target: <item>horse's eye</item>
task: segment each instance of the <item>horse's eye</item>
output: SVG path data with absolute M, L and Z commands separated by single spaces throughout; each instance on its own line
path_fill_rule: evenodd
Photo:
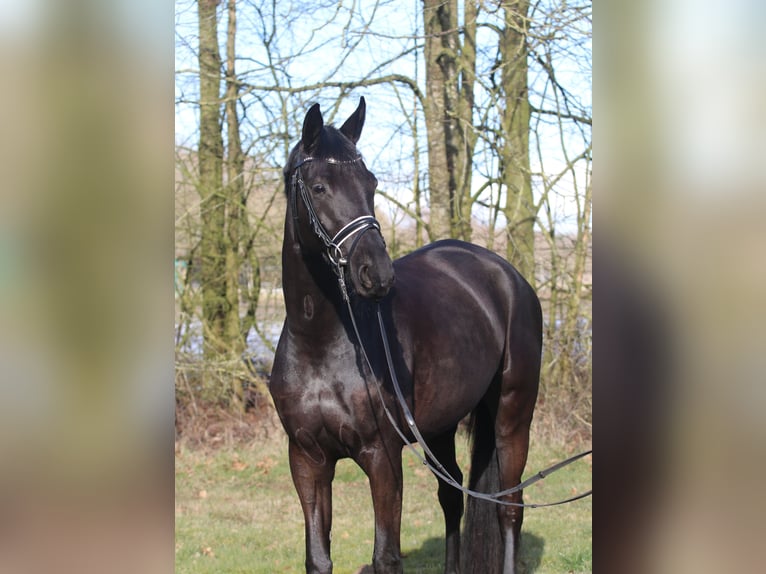
M 326 189 L 324 185 L 320 183 L 319 183 L 312 185 L 312 190 L 315 194 L 319 194 L 323 193 L 327 190 Z

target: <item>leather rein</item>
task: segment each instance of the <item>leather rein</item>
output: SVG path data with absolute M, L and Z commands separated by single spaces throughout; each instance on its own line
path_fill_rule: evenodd
M 293 169 L 291 179 L 291 203 L 296 232 L 300 235 L 298 223 L 297 201 L 299 193 L 309 217 L 309 221 L 314 232 L 327 249 L 326 256 L 338 279 L 339 288 L 346 305 L 357 340 L 387 418 L 397 434 L 418 459 L 435 475 L 449 485 L 472 497 L 503 505 L 533 508 L 555 506 L 575 501 L 591 495 L 592 489 L 570 498 L 550 503 L 516 503 L 501 498 L 522 490 L 543 479 L 560 469 L 592 453 L 591 449 L 568 458 L 542 470 L 514 487 L 495 493 L 483 493 L 466 488 L 452 476 L 431 451 L 418 428 L 401 390 L 394 367 L 380 306 L 376 301 L 376 314 L 388 369 L 397 400 L 407 425 L 424 454 L 419 452 L 401 429 L 386 404 L 380 382 L 376 376 L 358 328 L 345 282 L 345 269 L 356 245 L 366 231 L 374 228 L 380 233 L 380 225 L 373 215 L 364 215 L 356 218 L 342 227 L 335 235 L 331 236 L 323 226 L 314 207 L 300 171 L 300 166 L 313 161 L 322 161 L 336 165 L 356 163 L 362 159 L 360 155 L 351 160 L 305 157 Z M 344 257 L 342 249 L 342 244 L 355 235 L 354 240 Z

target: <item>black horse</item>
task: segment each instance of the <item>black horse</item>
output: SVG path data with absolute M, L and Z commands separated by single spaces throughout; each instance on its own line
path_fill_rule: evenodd
M 331 486 L 337 460 L 350 456 L 369 476 L 375 519 L 373 567 L 376 574 L 401 573 L 400 530 L 402 499 L 402 440 L 385 414 L 387 408 L 401 429 L 408 429 L 394 393 L 373 310 L 379 305 L 391 348 L 392 362 L 408 406 L 432 453 L 457 481 L 463 480 L 455 458 L 455 434 L 458 423 L 470 413 L 473 439 L 470 488 L 493 492 L 518 485 L 527 459 L 530 426 L 537 397 L 542 340 L 542 319 L 539 301 L 531 287 L 509 263 L 486 249 L 453 240 L 435 242 L 392 263 L 374 214 L 373 200 L 378 180 L 367 168 L 356 147 L 365 119 L 365 99 L 339 130 L 324 124 L 318 103 L 305 116 L 301 141 L 292 149 L 284 174 L 288 203 L 283 246 L 283 288 L 287 314 L 276 355 L 269 389 L 289 439 L 290 469 L 305 517 L 306 572 L 331 573 L 330 536 L 332 515 Z M 439 479 L 438 496 L 446 521 L 445 572 L 514 573 L 524 508 L 468 498 L 461 563 L 460 521 L 464 511 L 463 494 Z M 505 496 L 506 501 L 521 503 L 521 491 Z M 357 316 L 359 341 L 348 311 Z

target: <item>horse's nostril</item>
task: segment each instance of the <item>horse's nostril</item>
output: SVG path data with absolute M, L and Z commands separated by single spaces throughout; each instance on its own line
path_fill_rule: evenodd
M 359 269 L 358 276 L 359 274 L 359 279 L 362 285 L 367 289 L 371 289 L 373 286 L 373 284 L 369 274 L 369 265 L 362 265 Z

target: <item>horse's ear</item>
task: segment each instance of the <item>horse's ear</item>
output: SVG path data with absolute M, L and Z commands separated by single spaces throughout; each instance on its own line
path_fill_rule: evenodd
M 320 110 L 320 106 L 317 102 L 308 111 L 304 120 L 302 134 L 302 141 L 304 152 L 309 154 L 314 152 L 319 142 L 320 134 L 324 124 L 322 115 Z
M 345 122 L 339 130 L 355 144 L 357 143 L 361 135 L 361 134 L 365 120 L 366 106 L 364 97 L 362 96 L 356 110 Z

